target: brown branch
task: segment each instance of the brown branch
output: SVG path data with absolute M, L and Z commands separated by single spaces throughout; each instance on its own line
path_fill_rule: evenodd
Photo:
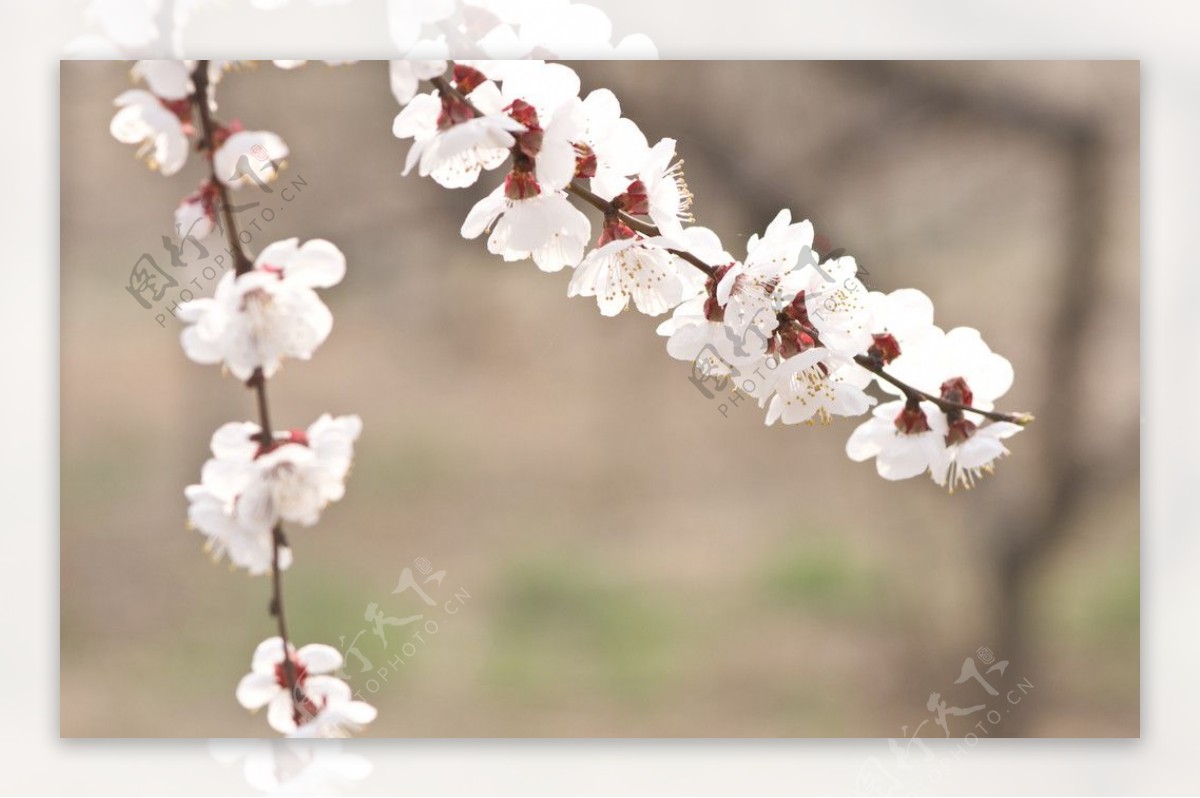
M 614 216 L 632 229 L 646 236 L 660 236 L 661 232 L 657 226 L 635 217 L 618 208 L 612 201 L 603 199 L 577 180 L 567 185 L 566 190 L 600 211 L 608 218 Z M 478 116 L 483 116 L 482 112 L 464 95 L 460 92 L 443 75 L 430 79 L 431 83 L 441 92 L 462 103 Z M 710 277 L 715 274 L 716 269 L 690 253 L 685 251 L 667 248 L 668 252 L 686 261 Z
M 208 61 L 199 60 L 192 76 L 193 86 L 192 101 L 197 110 L 200 126 L 200 146 L 209 160 L 211 181 L 216 189 L 224 224 L 224 231 L 231 253 L 235 259 L 235 275 L 245 274 L 252 269 L 253 263 L 241 247 L 228 195 L 228 189 L 216 174 L 213 141 L 218 126 L 212 116 L 208 100 Z M 296 669 L 289 652 L 289 642 L 283 598 L 280 554 L 286 543 L 281 523 L 277 522 L 272 529 L 272 590 L 268 613 L 275 617 L 283 649 L 283 669 L 287 680 L 293 708 L 293 721 L 299 724 L 305 699 L 298 685 Z M 264 450 L 272 445 L 274 436 L 270 420 L 266 389 L 266 378 L 261 368 L 257 368 L 245 385 L 255 390 L 260 426 L 259 441 Z
M 944 412 L 971 412 L 994 421 L 1003 421 L 1025 426 L 1035 419 L 1031 413 L 1016 413 L 1010 414 L 984 410 L 949 400 L 927 393 L 907 384 L 885 371 L 878 361 L 866 355 L 857 355 L 854 359 L 856 363 L 901 390 L 907 399 L 928 401 L 933 403 Z
M 577 181 L 568 184 L 567 190 L 588 203 L 608 216 L 615 215 L 624 223 L 638 232 L 648 236 L 658 236 L 662 234 L 656 226 L 637 219 L 620 210 L 613 201 L 605 200 Z M 667 247 L 667 251 L 692 265 L 710 277 L 714 276 L 717 268 L 706 263 L 691 253 Z
M 984 410 L 947 400 L 927 393 L 905 383 L 885 370 L 879 362 L 865 355 L 856 355 L 855 362 L 901 390 L 906 398 L 930 401 L 944 412 L 971 412 L 994 421 L 1003 421 L 1026 426 L 1035 419 L 1030 413 L 1017 413 L 1009 414 Z M 662 233 L 656 226 L 630 216 L 615 205 L 613 201 L 605 200 L 578 181 L 573 181 L 567 187 L 568 191 L 602 212 L 608 218 L 615 216 L 634 230 L 648 236 L 658 236 Z M 482 112 L 443 75 L 430 79 L 430 83 L 441 92 L 453 98 L 467 107 L 477 116 L 483 116 Z M 687 262 L 710 277 L 715 276 L 717 268 L 686 251 L 666 249 L 672 254 Z
M 196 69 L 192 72 L 193 92 L 191 99 L 197 111 L 200 125 L 200 137 L 199 146 L 205 153 L 209 163 L 210 181 L 218 194 L 218 211 L 222 216 L 224 228 L 232 256 L 235 260 L 235 274 L 239 275 L 247 272 L 252 268 L 253 264 L 240 245 L 236 232 L 228 188 L 216 174 L 213 139 L 219 124 L 213 119 L 208 100 L 208 61 L 198 61 Z

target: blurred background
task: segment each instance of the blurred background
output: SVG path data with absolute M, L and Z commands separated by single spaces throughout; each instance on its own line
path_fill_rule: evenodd
M 311 363 L 290 363 L 270 385 L 276 426 L 304 427 L 323 412 L 360 414 L 365 424 L 347 494 L 314 528 L 289 530 L 297 561 L 283 579 L 294 641 L 331 643 L 347 651 L 346 679 L 381 711 L 371 736 L 946 736 L 935 705 L 968 712 L 944 714 L 950 736 L 1136 736 L 1139 730 L 1138 367 L 1138 63 L 578 62 L 585 91 L 608 86 L 651 139 L 677 137 L 699 222 L 716 230 L 733 255 L 784 206 L 859 259 L 873 289 L 919 286 L 935 300 L 940 326 L 972 325 L 1014 363 L 1018 380 L 1002 407 L 1035 412 L 1038 422 L 1012 442 L 1013 455 L 973 491 L 948 496 L 925 478 L 892 485 L 842 454 L 854 420 L 823 427 L 765 427 L 757 407 L 701 395 L 640 313 L 602 319 L 592 300 L 565 298 L 569 274 L 543 275 L 530 263 L 507 264 L 457 233 L 467 209 L 501 178 L 497 171 L 463 192 L 400 174 L 407 145 L 389 135 L 396 108 L 382 62 L 284 72 L 266 65 L 229 74 L 219 88 L 220 117 L 282 134 L 293 153 L 271 194 L 248 188 L 235 196 L 251 254 L 282 237 L 330 238 L 348 255 L 347 279 L 322 295 L 336 316 L 334 332 Z M 204 176 L 199 157 L 168 180 L 144 168 L 107 133 L 114 96 L 130 86 L 127 63 L 62 62 L 61 735 L 73 737 L 270 736 L 264 718 L 249 716 L 232 697 L 255 644 L 272 633 L 267 582 L 210 562 L 185 520 L 184 486 L 196 480 L 213 430 L 226 420 L 255 418 L 252 395 L 218 370 L 186 361 L 168 307 L 184 288 L 210 295 L 207 262 L 189 247 L 178 270 L 163 247 L 175 206 Z M 147 253 L 180 283 L 148 310 L 125 290 L 132 266 Z M 966 660 L 999 695 L 968 676 Z

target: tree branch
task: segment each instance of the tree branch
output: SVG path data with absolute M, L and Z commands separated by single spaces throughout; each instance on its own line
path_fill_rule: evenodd
M 235 260 L 235 275 L 245 274 L 253 268 L 253 262 L 242 249 L 231 208 L 227 187 L 216 175 L 213 141 L 218 126 L 212 116 L 208 100 L 208 61 L 199 60 L 192 75 L 193 87 L 192 101 L 197 110 L 200 126 L 200 147 L 208 157 L 210 168 L 210 179 L 217 192 L 225 235 L 231 253 Z M 292 703 L 294 721 L 299 724 L 305 699 L 298 685 L 296 669 L 291 657 L 283 598 L 280 554 L 286 543 L 281 523 L 277 522 L 272 530 L 272 590 L 268 613 L 276 619 L 283 650 L 283 667 Z M 264 451 L 274 443 L 274 435 L 270 420 L 266 389 L 266 378 L 261 368 L 257 368 L 245 385 L 255 391 L 260 425 L 259 442 Z
M 927 393 L 905 383 L 885 370 L 879 362 L 865 355 L 856 355 L 855 362 L 901 390 L 907 398 L 930 401 L 944 411 L 970 412 L 994 421 L 1003 421 L 1026 426 L 1035 419 L 1030 413 L 1016 413 L 1010 414 L 983 410 L 947 400 Z M 635 218 L 621 210 L 611 201 L 605 200 L 578 181 L 573 181 L 567 187 L 568 191 L 605 214 L 606 218 L 614 216 L 634 230 L 647 236 L 658 236 L 662 233 L 656 226 Z M 485 115 L 443 75 L 429 79 L 430 83 L 441 92 L 466 106 L 477 116 Z M 703 272 L 708 277 L 715 276 L 717 269 L 689 252 L 673 249 L 666 250 Z

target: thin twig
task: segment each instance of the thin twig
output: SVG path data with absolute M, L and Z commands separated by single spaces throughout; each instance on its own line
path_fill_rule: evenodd
M 207 97 L 208 79 L 208 61 L 200 60 L 192 74 L 193 88 L 192 100 L 197 110 L 200 124 L 200 146 L 206 152 L 210 165 L 210 178 L 217 191 L 227 241 L 231 253 L 235 259 L 235 275 L 241 275 L 251 270 L 253 263 L 241 247 L 226 187 L 216 174 L 213 141 L 217 125 L 212 116 Z M 289 643 L 283 597 L 280 555 L 286 543 L 281 523 L 276 523 L 272 530 L 272 589 L 269 612 L 276 619 L 283 650 L 283 667 L 292 702 L 294 721 L 300 723 L 304 698 L 298 686 L 296 669 L 289 652 Z M 268 407 L 265 376 L 261 368 L 256 368 L 246 385 L 255 391 L 260 425 L 259 441 L 264 450 L 272 445 L 274 438 Z
M 932 402 L 944 412 L 961 411 L 971 412 L 994 421 L 1003 421 L 1026 426 L 1034 420 L 1033 415 L 1026 413 L 1009 414 L 985 410 L 949 400 L 933 395 L 909 385 L 889 373 L 875 360 L 865 355 L 857 355 L 854 359 L 857 364 L 870 371 L 901 390 L 906 398 Z

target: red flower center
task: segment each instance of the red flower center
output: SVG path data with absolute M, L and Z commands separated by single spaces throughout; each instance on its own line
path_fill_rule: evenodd
M 646 215 L 649 211 L 647 189 L 642 180 L 638 179 L 631 182 L 625 191 L 613 199 L 614 206 L 621 210 L 633 215 Z
M 576 162 L 575 177 L 580 178 L 590 178 L 595 176 L 597 168 L 597 156 L 589 145 L 582 143 L 575 143 L 574 146 L 576 153 Z
M 302 687 L 307 677 L 307 671 L 294 654 L 289 657 L 292 664 L 295 677 L 295 683 L 297 687 Z M 275 664 L 275 678 L 278 685 L 283 688 L 289 688 L 289 683 L 286 668 L 284 662 L 280 662 Z
M 894 421 L 896 429 L 903 434 L 915 434 L 930 431 L 927 417 L 918 404 L 906 404 L 905 408 L 897 416 Z
M 873 343 L 867 353 L 869 357 L 884 364 L 892 363 L 901 353 L 901 349 L 893 334 L 874 334 Z
M 473 91 L 480 85 L 487 80 L 487 77 L 481 72 L 472 67 L 456 63 L 453 68 L 453 78 L 457 89 L 464 95 L 469 94 Z
M 973 402 L 973 393 L 963 377 L 956 377 L 943 382 L 940 387 L 941 399 L 966 406 L 971 406 Z

